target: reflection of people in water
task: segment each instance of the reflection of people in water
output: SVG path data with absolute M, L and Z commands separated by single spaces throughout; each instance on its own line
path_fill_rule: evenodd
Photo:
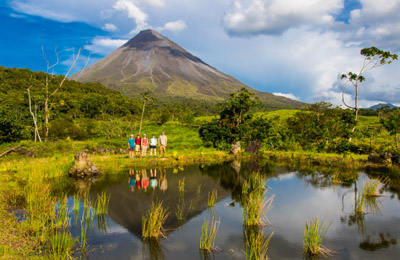
M 154 191 L 157 186 L 157 179 L 156 177 L 157 173 L 156 169 L 154 169 L 154 173 L 152 169 L 150 169 L 150 185 L 153 189 Z
M 141 188 L 141 180 L 140 175 L 138 170 L 136 170 L 135 186 L 136 187 L 139 192 Z
M 142 187 L 143 187 L 146 192 L 149 185 L 149 180 L 147 174 L 146 169 L 143 169 L 142 172 Z
M 135 174 L 133 169 L 130 169 L 129 172 L 129 176 L 128 183 L 129 187 L 132 192 L 134 191 L 135 183 Z
M 159 177 L 160 185 L 160 190 L 164 192 L 167 190 L 168 185 L 166 175 L 166 171 L 164 168 L 162 171 L 161 169 L 160 179 Z

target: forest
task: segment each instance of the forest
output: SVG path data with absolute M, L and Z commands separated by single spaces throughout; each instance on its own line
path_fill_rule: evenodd
M 378 111 L 359 109 L 359 120 L 355 120 L 353 109 L 344 109 L 325 102 L 309 104 L 299 110 L 286 110 L 266 111 L 261 102 L 251 93 L 244 89 L 232 94 L 225 102 L 213 105 L 203 105 L 199 102 L 181 101 L 174 104 L 154 99 L 150 96 L 138 98 L 129 98 L 98 83 L 82 83 L 67 79 L 64 84 L 48 101 L 49 105 L 48 136 L 44 137 L 46 132 L 45 111 L 44 106 L 46 98 L 46 82 L 48 82 L 48 94 L 58 88 L 63 78 L 61 75 L 55 76 L 41 72 L 33 72 L 27 69 L 20 69 L 0 67 L 0 143 L 6 144 L 23 140 L 35 140 L 38 136 L 50 140 L 81 140 L 96 139 L 116 140 L 126 139 L 130 133 L 138 131 L 141 114 L 145 104 L 144 124 L 158 126 L 168 123 L 184 129 L 191 140 L 203 140 L 201 145 L 227 151 L 234 142 L 240 141 L 244 144 L 249 141 L 257 141 L 263 144 L 263 150 L 302 151 L 367 154 L 372 152 L 381 153 L 385 152 L 398 153 L 398 133 L 400 129 L 400 110 L 381 107 Z M 35 131 L 33 118 L 36 118 L 38 132 Z

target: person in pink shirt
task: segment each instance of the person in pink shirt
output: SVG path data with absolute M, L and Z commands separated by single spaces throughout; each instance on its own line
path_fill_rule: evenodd
M 141 143 L 142 157 L 146 157 L 146 154 L 149 142 L 148 137 L 147 139 L 146 135 L 145 133 L 142 139 L 141 138 Z

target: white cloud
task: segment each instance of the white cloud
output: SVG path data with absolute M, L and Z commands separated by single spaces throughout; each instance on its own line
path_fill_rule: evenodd
M 139 0 L 139 2 L 141 2 L 145 4 L 147 4 L 151 6 L 157 7 L 161 7 L 165 6 L 165 4 L 164 0 Z
M 12 13 L 11 12 L 10 17 L 17 18 L 24 18 L 27 16 L 19 14 Z
M 122 11 L 127 13 L 128 17 L 133 19 L 136 25 L 136 28 L 131 31 L 130 34 L 132 34 L 139 31 L 147 28 L 148 26 L 147 21 L 146 23 L 147 18 L 147 14 L 145 13 L 133 3 L 127 0 L 118 0 L 113 6 L 114 9 L 118 11 Z
M 101 28 L 105 31 L 107 31 L 112 32 L 117 30 L 117 28 L 114 24 L 108 23 L 107 23 Z
M 162 27 L 156 28 L 161 31 L 162 30 L 166 30 L 174 32 L 181 31 L 185 29 L 186 27 L 186 25 L 184 21 L 183 20 L 180 20 L 172 22 L 168 22 Z
M 11 0 L 7 2 L 16 12 L 22 14 L 32 14 L 59 21 L 75 21 L 87 23 L 98 28 L 106 29 L 105 24 L 113 24 L 118 30 L 105 30 L 103 37 L 96 37 L 89 41 L 87 48 L 94 52 L 106 55 L 125 42 L 129 32 L 135 33 L 142 29 L 155 28 L 186 49 L 192 52 L 207 63 L 257 89 L 270 92 L 291 94 L 303 101 L 312 102 L 323 100 L 341 104 L 341 94 L 337 87 L 338 75 L 343 72 L 359 70 L 362 63 L 361 48 L 372 46 L 398 53 L 400 45 L 400 0 L 360 0 L 361 9 L 352 11 L 348 22 L 335 21 L 335 17 L 343 10 L 343 0 L 184 0 L 43 0 Z M 400 61 L 372 71 L 360 89 L 361 105 L 387 100 L 400 100 L 398 92 L 399 83 L 397 76 L 400 69 Z M 245 37 L 229 37 L 233 35 L 247 36 Z M 351 99 L 350 91 L 346 96 Z
M 299 97 L 296 96 L 291 93 L 287 93 L 273 92 L 275 93 L 271 93 L 277 96 L 280 96 L 295 100 L 299 100 Z
M 343 0 L 288 0 L 284 1 L 280 0 L 235 0 L 230 8 L 226 13 L 224 17 L 224 25 L 227 31 L 232 34 L 237 35 L 266 34 L 279 34 L 290 28 L 305 25 L 331 25 L 334 20 L 332 15 L 340 12 L 343 7 Z
M 105 55 L 116 49 L 121 46 L 127 42 L 127 40 L 123 39 L 114 39 L 102 37 L 95 37 L 91 42 L 91 44 L 85 46 L 85 50 L 86 49 L 93 53 L 96 53 Z

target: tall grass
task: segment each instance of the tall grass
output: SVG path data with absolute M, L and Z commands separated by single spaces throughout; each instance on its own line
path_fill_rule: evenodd
M 142 216 L 142 237 L 145 238 L 154 238 L 165 237 L 165 228 L 164 230 L 163 225 L 168 217 L 168 213 L 166 208 L 164 208 L 161 201 L 157 201 L 156 203 L 152 202 L 151 208 L 148 212 L 147 214 Z
M 246 226 L 265 226 L 267 219 L 266 215 L 272 207 L 272 203 L 274 198 L 274 194 L 269 197 L 265 197 L 266 192 L 256 192 L 250 194 L 247 202 L 243 208 L 243 221 Z
M 379 179 L 371 179 L 369 180 L 364 182 L 363 184 L 362 193 L 364 197 L 377 197 L 381 195 L 378 193 L 379 185 L 384 182 Z
M 215 189 L 213 189 L 211 193 L 209 191 L 208 196 L 208 207 L 210 208 L 215 206 L 216 205 L 217 197 L 217 190 Z
M 49 239 L 51 249 L 50 251 L 53 259 L 64 259 L 70 256 L 71 251 L 75 241 L 70 233 L 68 229 L 69 225 L 69 216 L 70 210 L 67 206 L 67 197 L 65 196 L 63 200 L 60 201 L 56 207 L 51 223 L 51 229 Z
M 183 203 L 179 204 L 178 203 L 177 208 L 175 214 L 178 220 L 178 221 L 182 221 L 185 217 L 185 204 Z
M 265 260 L 269 259 L 267 254 L 268 248 L 269 243 L 274 233 L 274 232 L 271 233 L 269 237 L 266 237 L 262 228 L 260 232 L 260 230 L 257 226 L 255 229 L 253 228 L 246 229 L 245 235 L 246 243 L 246 250 L 245 254 L 247 259 L 252 260 Z
M 330 222 L 327 226 L 326 222 L 318 223 L 318 216 L 316 218 L 310 221 L 306 221 L 306 226 L 304 230 L 303 237 L 303 253 L 306 255 L 316 255 L 320 254 L 326 257 L 332 255 L 332 251 L 322 246 L 322 242 L 331 224 Z
M 97 194 L 96 209 L 96 211 L 98 215 L 107 215 L 108 213 L 108 207 L 110 199 L 110 195 L 107 195 L 105 191 L 104 190 L 101 194 Z
M 362 192 L 357 192 L 355 196 L 355 200 L 354 213 L 357 214 L 363 214 L 366 212 L 363 210 L 364 200 L 365 202 L 365 197 Z
M 218 220 L 212 219 L 210 223 L 208 219 L 205 219 L 202 226 L 201 230 L 200 243 L 200 247 L 199 245 L 200 250 L 210 251 L 214 251 L 218 249 L 219 248 L 215 247 L 215 242 L 216 236 L 218 232 L 220 223 L 220 219 Z

